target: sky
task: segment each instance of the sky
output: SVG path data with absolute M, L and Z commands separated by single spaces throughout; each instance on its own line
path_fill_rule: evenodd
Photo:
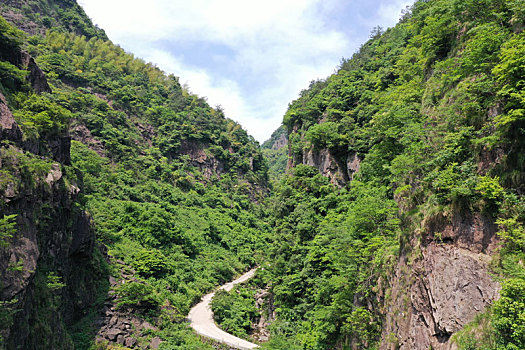
M 205 98 L 212 107 L 221 105 L 227 117 L 239 122 L 257 141 L 264 142 L 280 124 L 288 106 L 312 80 L 323 79 L 334 73 L 342 58 L 350 58 L 368 38 L 372 29 L 377 26 L 387 28 L 396 25 L 402 9 L 414 2 L 405 0 L 150 0 L 79 0 L 87 14 L 99 27 L 103 28 L 112 41 L 134 55 L 154 64 L 167 73 L 173 74 L 194 93 Z

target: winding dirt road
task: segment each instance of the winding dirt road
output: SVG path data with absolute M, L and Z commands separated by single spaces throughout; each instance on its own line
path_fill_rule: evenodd
M 210 307 L 210 303 L 215 293 L 215 292 L 206 295 L 202 298 L 201 302 L 194 306 L 190 311 L 188 318 L 190 320 L 191 326 L 196 332 L 202 336 L 213 339 L 234 348 L 242 350 L 246 350 L 258 348 L 258 345 L 234 336 L 218 328 L 213 319 L 213 314 Z M 219 288 L 228 291 L 232 289 L 234 285 L 248 281 L 254 274 L 257 269 L 252 269 L 235 280 L 224 285 Z

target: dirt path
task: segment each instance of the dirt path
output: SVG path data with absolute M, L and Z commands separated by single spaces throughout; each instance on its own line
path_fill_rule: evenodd
M 201 301 L 191 309 L 188 318 L 191 323 L 191 327 L 199 334 L 205 337 L 213 339 L 237 349 L 245 350 L 258 348 L 258 345 L 252 343 L 225 332 L 217 327 L 213 319 L 213 314 L 210 307 L 210 303 L 215 293 L 214 292 L 204 296 Z M 256 269 L 252 269 L 237 279 L 224 285 L 219 288 L 228 291 L 232 289 L 234 285 L 247 281 L 254 275 Z

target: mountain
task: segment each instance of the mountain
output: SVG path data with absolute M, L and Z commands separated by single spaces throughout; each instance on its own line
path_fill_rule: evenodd
M 525 347 L 525 335 L 522 331 L 525 299 L 523 258 L 524 216 L 524 100 L 525 65 L 524 1 L 479 1 L 431 0 L 415 2 L 395 27 L 384 31 L 376 27 L 369 39 L 352 58 L 343 60 L 335 73 L 326 79 L 312 82 L 290 106 L 283 120 L 289 143 L 287 174 L 276 187 L 272 206 L 274 233 L 267 257 L 266 276 L 277 318 L 269 348 L 314 349 L 514 349 Z
M 268 162 L 269 174 L 270 179 L 277 180 L 285 173 L 288 161 L 288 135 L 284 126 L 280 126 L 276 131 L 272 133 L 271 137 L 261 145 L 262 152 L 265 158 Z
M 185 319 L 190 308 L 207 292 L 251 267 L 261 266 L 249 284 L 218 294 L 211 304 L 217 322 L 233 334 L 265 340 L 262 349 L 525 349 L 525 157 L 525 3 L 521 0 L 421 0 L 405 11 L 397 26 L 384 31 L 375 27 L 366 43 L 349 59 L 343 59 L 333 76 L 313 82 L 290 104 L 282 125 L 262 147 L 239 125 L 182 86 L 177 79 L 114 45 L 73 0 L 7 0 L 0 4 L 0 173 L 0 349 L 100 349 L 123 348 L 212 349 L 221 347 L 192 333 Z
M 200 341 L 183 321 L 191 305 L 212 288 L 258 262 L 269 230 L 261 204 L 267 194 L 267 166 L 257 143 L 240 125 L 225 117 L 221 109 L 209 107 L 205 99 L 188 92 L 175 76 L 167 75 L 154 66 L 134 57 L 109 41 L 102 30 L 95 27 L 75 1 L 43 1 L 6 1 L 0 8 L 0 66 L 1 156 L 0 205 L 1 327 L 1 346 L 6 349 L 79 349 L 119 344 L 131 347 L 156 347 L 162 342 L 171 348 L 213 348 Z

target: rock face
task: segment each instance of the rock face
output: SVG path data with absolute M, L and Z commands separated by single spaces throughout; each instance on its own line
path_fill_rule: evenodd
M 269 288 L 258 290 L 255 296 L 256 307 L 260 315 L 257 323 L 252 325 L 253 333 L 251 334 L 253 338 L 260 342 L 267 342 L 270 337 L 270 332 L 268 328 L 271 323 L 275 320 L 276 316 L 275 308 L 273 300 L 273 294 L 269 292 Z
M 349 152 L 348 154 L 335 156 L 330 150 L 326 149 L 317 150 L 311 149 L 306 151 L 300 156 L 290 157 L 287 169 L 289 169 L 299 164 L 309 165 L 317 168 L 322 175 L 329 178 L 331 183 L 339 187 L 343 187 L 351 181 L 355 172 L 359 170 L 361 160 L 357 154 L 353 152 Z
M 353 179 L 353 175 L 359 168 L 360 160 L 356 153 L 351 153 L 346 156 L 346 159 L 341 160 L 332 155 L 330 151 L 326 149 L 318 151 L 310 150 L 306 152 L 303 158 L 303 164 L 310 165 L 318 168 L 321 174 L 329 178 L 331 183 L 342 188 Z
M 31 86 L 34 91 L 39 94 L 45 92 L 52 93 L 51 89 L 47 81 L 47 79 L 44 73 L 38 66 L 32 57 L 26 52 L 22 51 L 20 54 L 20 61 L 19 66 L 29 72 L 27 79 Z
M 115 292 L 115 288 L 125 283 L 134 282 L 138 281 L 134 276 L 136 273 L 132 268 L 121 261 L 117 260 L 115 265 L 120 265 L 121 269 L 119 274 L 122 278 L 118 280 L 110 276 L 109 281 L 110 287 L 103 308 L 98 311 L 98 316 L 94 323 L 98 329 L 96 336 L 96 342 L 102 344 L 118 344 L 129 348 L 152 349 L 157 349 L 162 341 L 159 337 L 155 337 L 149 341 L 145 340 L 145 335 L 149 330 L 159 330 L 150 323 L 137 315 L 130 309 L 118 309 L 117 304 L 118 300 Z
M 7 102 L 3 94 L 0 91 L 0 140 L 9 140 L 15 142 L 20 142 L 22 139 L 22 134 L 19 127 L 15 121 L 11 112 L 8 106 L 7 107 Z
M 281 149 L 282 148 L 287 146 L 288 145 L 288 141 L 287 136 L 285 133 L 282 133 L 279 137 L 273 144 L 271 148 L 271 149 L 276 151 Z
M 78 205 L 79 193 L 82 185 L 65 165 L 70 165 L 70 138 L 66 135 L 57 135 L 46 139 L 24 140 L 20 129 L 15 121 L 4 96 L 0 93 L 0 141 L 7 140 L 10 144 L 3 144 L 0 150 L 0 163 L 2 171 L 0 178 L 0 218 L 14 214 L 15 232 L 7 241 L 7 247 L 0 246 L 0 300 L 2 304 L 2 321 L 0 331 L 5 349 L 71 349 L 72 345 L 66 329 L 67 325 L 79 319 L 94 301 L 98 284 L 102 273 L 97 265 L 92 263 L 95 252 L 95 238 L 90 218 Z M 29 71 L 29 81 L 36 93 L 51 91 L 44 75 L 29 55 L 21 52 L 17 65 Z
M 191 164 L 196 167 L 202 172 L 205 177 L 210 178 L 214 175 L 220 176 L 224 171 L 224 165 L 216 158 L 204 149 L 203 145 L 189 140 L 184 140 L 181 145 L 180 152 L 189 156 Z
M 90 304 L 94 302 L 99 272 L 90 264 L 94 251 L 94 236 L 89 216 L 74 205 L 78 191 L 66 183 L 64 169 L 60 163 L 54 163 L 45 178 L 33 179 L 34 187 L 19 182 L 0 193 L 0 197 L 4 203 L 0 216 L 16 213 L 16 232 L 9 242 L 9 246 L 0 251 L 0 283 L 2 287 L 0 295 L 2 301 L 13 303 L 12 307 L 21 311 L 14 313 L 11 327 L 7 328 L 1 327 L 8 349 L 34 349 L 41 348 L 43 335 L 46 339 L 45 346 L 51 348 L 70 348 L 69 341 L 66 337 L 65 325 L 79 319 Z M 56 276 L 61 284 L 56 287 L 48 285 L 50 276 Z M 35 331 L 45 325 L 44 331 Z M 55 313 L 49 314 L 49 309 L 54 309 Z M 16 166 L 12 166 L 13 171 L 17 172 Z
M 489 274 L 490 253 L 496 249 L 497 241 L 494 226 L 489 219 L 468 213 L 456 213 L 451 217 L 437 216 L 425 224 L 425 231 L 421 237 L 421 243 L 417 244 L 417 238 L 413 238 L 410 246 L 415 247 L 419 246 L 420 254 L 415 251 L 401 255 L 391 283 L 390 297 L 385 306 L 386 322 L 383 333 L 381 349 L 455 349 L 454 345 L 450 341 L 450 337 L 468 323 L 489 304 L 498 297 L 499 285 Z
M 96 152 L 99 156 L 105 156 L 106 152 L 104 146 L 101 141 L 95 138 L 87 127 L 83 125 L 76 125 L 71 131 L 71 135 L 72 139 L 80 142 L 88 146 L 92 150 Z

